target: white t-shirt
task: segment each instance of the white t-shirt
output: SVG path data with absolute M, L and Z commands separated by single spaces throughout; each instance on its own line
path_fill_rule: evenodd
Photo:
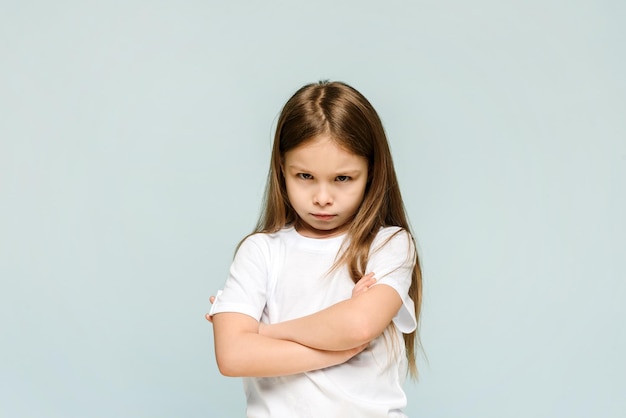
M 416 327 L 413 302 L 408 295 L 415 258 L 415 251 L 411 240 L 406 232 L 397 227 L 382 227 L 372 243 L 366 272 L 375 272 L 376 285 L 388 285 L 395 289 L 404 302 L 393 321 L 395 332 L 384 334 L 371 342 L 367 349 L 343 364 L 310 372 L 286 376 L 262 378 L 244 378 L 248 417 L 296 418 L 315 417 L 334 418 L 405 417 L 401 411 L 407 402 L 402 386 L 406 375 L 407 365 L 403 339 L 400 332 L 411 333 Z M 345 266 L 329 273 L 346 236 L 321 239 L 303 237 L 291 226 L 274 233 L 258 233 L 247 238 L 241 245 L 231 266 L 230 273 L 223 290 L 218 293 L 210 313 L 231 312 L 243 313 L 265 323 L 276 323 L 312 314 L 350 297 L 354 285 Z

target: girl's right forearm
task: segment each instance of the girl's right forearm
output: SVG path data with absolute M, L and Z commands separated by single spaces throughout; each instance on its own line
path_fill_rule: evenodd
M 250 317 L 236 317 L 240 314 L 218 314 L 213 319 L 215 342 L 215 350 L 217 362 L 220 372 L 224 375 L 234 377 L 266 377 L 290 375 L 324 368 L 343 363 L 361 351 L 363 347 L 340 351 L 329 351 L 310 348 L 295 342 L 270 338 L 257 334 L 258 324 L 253 324 Z
M 343 352 L 317 350 L 290 341 L 276 340 L 255 334 L 251 334 L 245 337 L 239 338 L 238 349 L 231 349 L 219 356 L 218 365 L 221 373 L 227 376 L 236 377 L 267 377 L 288 375 L 306 372 L 332 366 L 345 362 L 356 353 Z

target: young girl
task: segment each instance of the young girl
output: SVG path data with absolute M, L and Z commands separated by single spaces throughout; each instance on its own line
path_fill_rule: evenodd
M 415 377 L 416 332 L 421 304 L 421 273 L 413 238 L 410 232 L 387 141 L 380 119 L 368 100 L 352 87 L 340 82 L 322 82 L 301 87 L 285 104 L 278 121 L 273 147 L 263 213 L 255 231 L 240 243 L 223 290 L 218 292 L 207 318 L 213 322 L 216 360 L 222 375 L 244 377 L 248 417 L 402 417 L 407 400 L 402 387 L 407 370 Z

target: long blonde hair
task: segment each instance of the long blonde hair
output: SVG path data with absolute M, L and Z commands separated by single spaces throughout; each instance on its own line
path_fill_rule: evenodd
M 273 233 L 288 225 L 296 223 L 298 215 L 289 203 L 281 163 L 286 152 L 321 134 L 328 134 L 338 145 L 355 154 L 366 158 L 368 162 L 368 178 L 364 198 L 347 233 L 349 243 L 336 265 L 346 265 L 355 283 L 364 275 L 372 242 L 381 227 L 397 226 L 407 231 L 413 240 L 399 188 L 387 139 L 380 118 L 368 100 L 355 89 L 345 83 L 323 81 L 303 86 L 285 104 L 278 119 L 262 211 L 255 232 Z M 409 294 L 415 305 L 415 315 L 419 324 L 422 296 L 422 278 L 419 257 L 415 254 L 415 262 Z M 413 378 L 417 376 L 415 357 L 419 342 L 419 333 L 417 328 L 413 333 L 403 334 L 410 373 Z

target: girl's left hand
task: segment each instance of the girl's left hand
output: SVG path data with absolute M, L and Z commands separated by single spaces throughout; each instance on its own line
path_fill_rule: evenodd
M 353 298 L 362 293 L 367 291 L 370 287 L 376 283 L 376 280 L 374 276 L 374 272 L 370 272 L 363 276 L 355 285 L 352 291 L 352 298 Z M 204 316 L 206 320 L 212 323 L 212 318 L 208 313 Z M 215 296 L 211 296 L 209 299 L 210 303 L 213 304 L 215 300 Z
M 352 291 L 352 298 L 353 298 L 362 293 L 367 291 L 370 287 L 376 283 L 376 280 L 374 276 L 374 272 L 370 272 L 361 278 L 355 285 Z

